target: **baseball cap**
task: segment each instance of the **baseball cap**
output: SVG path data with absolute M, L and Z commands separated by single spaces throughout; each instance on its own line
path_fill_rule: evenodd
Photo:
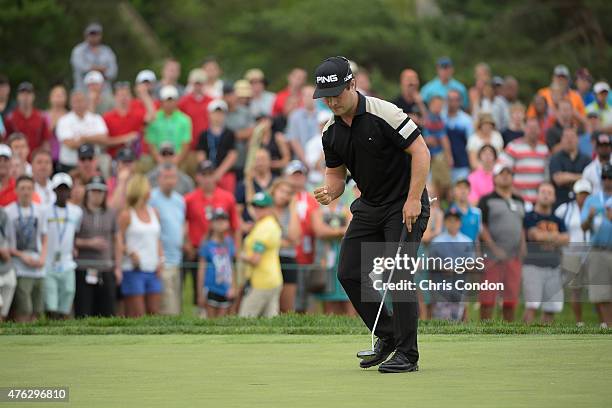
M 442 67 L 452 67 L 453 65 L 453 63 L 450 57 L 446 56 L 442 56 L 437 60 L 437 64 L 435 65 Z
M 478 115 L 478 121 L 477 128 L 480 128 L 483 124 L 488 123 L 494 126 L 495 126 L 495 122 L 493 117 L 491 113 L 485 112 L 483 112 Z
M 10 158 L 8 159 L 12 158 L 12 151 L 8 145 L 4 144 L 0 144 L 0 156 Z
M 574 183 L 573 190 L 574 193 L 577 194 L 585 192 L 590 194 L 592 192 L 592 188 L 591 184 L 588 180 L 581 178 Z
M 596 83 L 595 83 L 593 87 L 594 93 L 599 94 L 597 93 L 604 92 L 610 92 L 610 89 L 609 84 L 603 81 L 601 81 Z
M 87 26 L 84 31 L 85 31 L 86 34 L 98 33 L 102 33 L 103 29 L 101 24 L 94 22 L 87 25 Z
M 104 179 L 102 176 L 96 175 L 97 176 L 93 176 L 86 186 L 86 190 L 90 190 L 107 191 L 107 187 Z
M 166 85 L 161 88 L 160 93 L 160 100 L 164 101 L 172 99 L 177 100 L 179 96 L 179 94 L 175 86 L 170 85 Z
M 611 144 L 610 136 L 606 133 L 599 133 L 595 138 L 596 142 L 596 145 L 599 146 L 609 144 Z
M 27 82 L 22 82 L 18 85 L 17 90 L 18 93 L 23 92 L 33 92 L 34 90 L 32 83 L 25 81 Z
M 273 201 L 271 196 L 270 195 L 270 194 L 265 191 L 261 191 L 256 193 L 253 197 L 251 201 L 251 205 L 255 207 L 265 208 L 273 205 Z
M 503 163 L 498 163 L 494 165 L 493 172 L 494 176 L 496 176 L 500 174 L 505 170 L 512 172 L 512 171 L 511 167 L 507 164 Z
M 315 69 L 316 88 L 312 98 L 315 99 L 326 97 L 338 96 L 342 92 L 353 77 L 353 74 L 348 59 L 341 56 L 327 58 Z
M 137 84 L 145 82 L 154 82 L 156 81 L 156 77 L 155 73 L 151 70 L 147 69 L 143 70 L 142 70 L 137 74 L 136 78 L 136 82 Z
M 257 80 L 262 81 L 266 78 L 262 70 L 258 68 L 252 68 L 254 69 L 249 69 L 245 74 L 244 78 L 248 81 L 255 81 Z
M 203 69 L 199 68 L 195 68 L 190 71 L 188 79 L 188 83 L 205 83 L 207 80 L 207 75 L 205 71 Z
M 135 161 L 136 158 L 134 152 L 131 148 L 127 147 L 123 147 L 118 153 L 117 156 L 117 160 L 121 161 L 122 162 L 131 162 Z
M 173 154 L 175 153 L 175 148 L 173 143 L 168 141 L 165 141 L 161 143 L 159 149 L 160 154 L 168 153 Z
M 554 67 L 553 74 L 556 76 L 564 76 L 568 78 L 570 77 L 570 72 L 567 66 L 562 64 L 560 64 Z
M 218 99 L 217 99 L 210 102 L 207 107 L 208 111 L 209 112 L 213 112 L 217 110 L 222 110 L 220 111 L 226 112 L 228 111 L 228 107 L 224 100 Z
M 215 166 L 213 162 L 209 160 L 204 160 L 198 164 L 197 171 L 200 174 L 206 174 L 214 172 L 215 168 Z
M 234 84 L 234 91 L 237 97 L 242 98 L 248 98 L 252 97 L 252 89 L 251 84 L 246 80 L 242 79 L 237 81 Z
M 95 148 L 92 144 L 86 143 L 87 144 L 82 144 L 78 149 L 78 156 L 79 160 L 93 158 L 95 154 Z
M 292 175 L 298 172 L 305 174 L 307 173 L 307 169 L 306 167 L 301 161 L 297 160 L 291 160 L 293 161 L 289 162 L 285 170 L 285 175 Z
M 444 219 L 451 218 L 449 217 L 454 217 L 460 220 L 462 215 L 461 214 L 456 207 L 451 207 L 445 212 L 444 217 Z
M 504 84 L 504 80 L 502 77 L 498 76 L 494 76 L 492 79 L 492 84 L 495 86 L 501 86 Z
M 600 116 L 598 111 L 589 111 L 586 116 L 588 117 L 586 118 L 599 118 Z
M 214 209 L 210 217 L 211 220 L 218 220 L 225 219 L 225 220 L 229 219 L 229 217 L 227 213 L 224 209 L 219 207 Z
M 68 188 L 72 188 L 73 185 L 73 181 L 71 177 L 66 173 L 61 172 L 54 175 L 51 181 L 51 186 L 53 190 L 57 189 L 59 186 L 64 185 L 68 187 Z
M 601 174 L 601 178 L 604 179 L 604 178 L 608 179 L 612 179 L 612 164 L 607 163 L 602 166 Z
M 85 76 L 83 81 L 85 85 L 94 84 L 100 84 L 104 83 L 104 77 L 99 71 L 93 70 L 94 71 L 89 71 Z

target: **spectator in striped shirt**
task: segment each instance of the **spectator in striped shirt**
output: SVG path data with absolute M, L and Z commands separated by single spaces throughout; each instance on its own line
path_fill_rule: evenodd
M 514 176 L 513 183 L 513 188 L 516 194 L 520 195 L 525 201 L 532 204 L 536 202 L 538 186 L 547 179 L 547 174 L 549 150 L 546 144 L 538 140 L 540 131 L 538 120 L 530 117 L 527 121 L 524 136 L 509 143 L 505 150 L 500 156 L 499 161 L 511 167 Z

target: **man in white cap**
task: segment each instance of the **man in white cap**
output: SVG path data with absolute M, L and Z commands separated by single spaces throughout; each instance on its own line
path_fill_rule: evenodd
M 554 67 L 551 83 L 551 85 L 540 89 L 537 94 L 545 98 L 549 106 L 555 106 L 552 95 L 553 94 L 552 89 L 556 87 L 560 89 L 562 98 L 569 101 L 576 112 L 581 116 L 585 115 L 585 109 L 582 97 L 578 92 L 569 87 L 570 72 L 567 66 L 561 64 Z
M 583 326 L 581 293 L 584 283 L 583 277 L 585 264 L 585 259 L 587 246 L 590 241 L 590 231 L 585 231 L 582 229 L 581 212 L 587 197 L 592 193 L 592 185 L 585 179 L 581 178 L 574 183 L 573 187 L 574 199 L 568 202 L 561 204 L 555 211 L 555 215 L 564 221 L 568 231 L 570 244 L 563 249 L 563 254 L 561 262 L 561 269 L 569 278 L 568 286 L 571 290 L 571 305 L 576 321 L 578 327 Z
M 602 128 L 612 132 L 612 106 L 608 102 L 608 98 L 610 90 L 609 84 L 603 81 L 599 81 L 592 87 L 595 94 L 595 100 L 586 107 L 587 113 L 598 112 Z
M 68 202 L 73 184 L 72 178 L 67 173 L 56 173 L 50 182 L 56 195 L 56 202 L 52 205 L 48 206 L 45 212 L 45 217 L 47 221 L 47 253 L 45 265 L 46 271 L 44 279 L 45 309 L 49 318 L 57 319 L 68 318 L 71 310 L 75 292 L 75 274 L 76 264 L 73 258 L 74 241 L 75 233 L 79 229 L 82 217 L 82 211 L 80 207 Z
M 73 69 L 74 89 L 85 90 L 85 85 L 83 82 L 85 74 L 93 70 L 98 71 L 104 76 L 105 82 L 105 86 L 110 90 L 110 83 L 116 78 L 118 69 L 115 55 L 113 51 L 109 46 L 102 44 L 102 26 L 96 22 L 88 24 L 84 31 L 84 41 L 75 46 L 72 51 L 70 61 Z
M 167 141 L 173 143 L 175 149 L 176 155 L 174 164 L 182 163 L 187 154 L 192 135 L 192 126 L 191 119 L 178 109 L 178 100 L 179 96 L 176 87 L 168 85 L 163 87 L 160 91 L 161 106 L 154 119 L 147 127 L 145 139 L 155 163 L 159 163 L 161 160 L 159 156 L 159 149 L 162 143 Z
M 87 73 L 85 76 L 83 81 L 86 88 L 86 92 L 88 99 L 88 107 L 90 111 L 102 115 L 113 108 L 113 100 L 109 89 L 104 87 L 105 80 L 103 75 L 98 71 L 93 70 Z

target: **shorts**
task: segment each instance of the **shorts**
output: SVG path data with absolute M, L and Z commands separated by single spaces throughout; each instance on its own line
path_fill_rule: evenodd
M 59 273 L 49 270 L 47 270 L 44 279 L 44 294 L 45 308 L 47 311 L 56 312 L 68 315 L 71 311 L 76 289 L 75 272 L 74 270 L 67 270 Z
M 13 301 L 14 307 L 14 311 L 17 316 L 22 316 L 41 315 L 44 311 L 44 287 L 43 278 L 21 277 L 17 277 L 17 284 Z
M 233 302 L 225 296 L 207 290 L 206 299 L 206 303 L 210 306 L 223 309 L 227 309 L 231 306 Z
M 14 270 L 12 269 L 7 272 L 7 273 L 0 275 L 0 317 L 6 317 L 8 314 L 12 303 L 16 288 L 17 284 L 17 278 Z
M 528 309 L 540 309 L 544 312 L 553 313 L 558 313 L 562 311 L 564 298 L 562 276 L 559 267 L 542 267 L 534 265 L 526 264 L 523 267 L 522 278 L 523 294 L 525 301 L 525 307 Z
M 240 305 L 239 316 L 242 317 L 270 317 L 277 316 L 280 311 L 280 304 L 279 300 L 282 289 L 282 285 L 279 286 L 271 289 L 265 289 L 249 288 Z
M 562 255 L 561 266 L 561 270 L 569 288 L 572 289 L 579 289 L 585 286 L 586 277 L 586 267 L 585 256 L 581 254 L 569 254 L 565 253 Z
M 442 188 L 446 188 L 450 187 L 451 183 L 451 172 L 450 167 L 443 153 L 439 153 L 439 154 L 433 157 L 431 161 L 431 166 L 432 182 L 436 185 Z
M 280 259 L 281 266 L 283 279 L 284 284 L 297 284 L 297 269 L 298 265 L 297 264 L 295 258 L 291 257 L 281 256 Z
M 135 296 L 160 293 L 162 292 L 162 284 L 155 272 L 131 271 L 123 271 L 123 278 L 120 286 L 123 296 Z
M 483 274 L 482 281 L 486 280 L 492 283 L 504 283 L 504 289 L 501 294 L 503 298 L 503 307 L 515 307 L 518 302 L 521 282 L 521 260 L 518 258 L 512 258 L 502 261 L 485 259 L 485 268 Z M 494 306 L 496 302 L 496 298 L 498 294 L 496 290 L 484 290 L 479 292 L 479 302 L 485 306 Z
M 605 249 L 593 248 L 588 257 L 588 293 L 589 301 L 593 303 L 597 303 L 612 302 L 612 251 Z

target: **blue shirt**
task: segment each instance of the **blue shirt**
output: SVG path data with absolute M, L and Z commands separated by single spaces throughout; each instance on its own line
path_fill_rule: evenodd
M 292 112 L 287 119 L 287 127 L 285 132 L 288 140 L 297 140 L 302 147 L 305 147 L 307 142 L 314 136 L 320 135 L 319 125 L 317 117 L 317 111 L 315 110 L 311 112 L 303 108 L 299 108 Z
M 446 124 L 446 134 L 450 144 L 454 162 L 454 168 L 462 168 L 469 167 L 469 162 L 467 150 L 467 143 L 469 136 L 474 133 L 472 119 L 468 114 L 463 111 L 459 111 L 453 116 L 443 115 L 443 119 Z
M 427 144 L 430 151 L 431 156 L 435 156 L 442 153 L 443 149 L 442 145 L 442 141 L 445 135 L 445 126 L 441 116 L 435 114 L 429 113 L 426 117 L 423 125 L 422 132 Z M 431 140 L 435 139 L 434 143 L 438 143 L 436 145 L 432 145 Z
M 612 223 L 607 218 L 604 204 L 608 199 L 612 198 L 612 195 L 607 195 L 602 191 L 591 195 L 586 199 L 581 212 L 581 219 L 583 223 L 588 217 L 591 207 L 595 208 L 595 216 L 592 223 L 592 228 L 591 241 L 594 245 L 608 248 L 612 247 Z
M 235 250 L 233 242 L 230 237 L 226 237 L 225 241 L 221 243 L 211 240 L 205 240 L 202 244 L 199 250 L 199 255 L 206 263 L 206 271 L 204 283 L 204 288 L 209 291 L 218 295 L 226 296 L 232 284 L 232 260 L 235 254 Z
M 443 84 L 438 77 L 436 77 L 424 85 L 421 91 L 421 95 L 424 101 L 428 104 L 432 97 L 437 95 L 442 97 L 446 99 L 447 94 L 449 90 L 454 90 L 458 91 L 461 95 L 463 102 L 462 107 L 468 107 L 469 105 L 468 97 L 466 87 L 460 82 L 453 78 L 448 81 L 447 84 Z
M 594 157 L 593 156 L 593 146 L 591 142 L 591 138 L 592 134 L 588 132 L 586 132 L 579 136 L 578 148 L 580 153 L 585 155 L 590 158 Z
M 169 198 L 163 194 L 159 188 L 152 189 L 152 191 L 149 203 L 151 206 L 158 210 L 160 216 L 161 234 L 161 240 L 167 265 L 178 266 L 182 263 L 182 248 L 184 239 L 185 205 L 184 198 L 174 190 Z
M 447 231 L 444 231 L 432 240 L 432 244 L 429 247 L 429 257 L 451 258 L 454 259 L 471 257 L 473 258 L 475 253 L 473 241 L 467 236 L 460 232 L 459 232 L 454 236 L 450 235 Z
M 457 204 L 453 203 L 450 208 L 455 208 L 461 215 L 461 225 L 460 232 L 472 240 L 472 242 L 476 242 L 477 238 L 481 231 L 482 225 L 482 214 L 480 209 L 476 207 L 469 206 L 467 211 L 463 213 Z

